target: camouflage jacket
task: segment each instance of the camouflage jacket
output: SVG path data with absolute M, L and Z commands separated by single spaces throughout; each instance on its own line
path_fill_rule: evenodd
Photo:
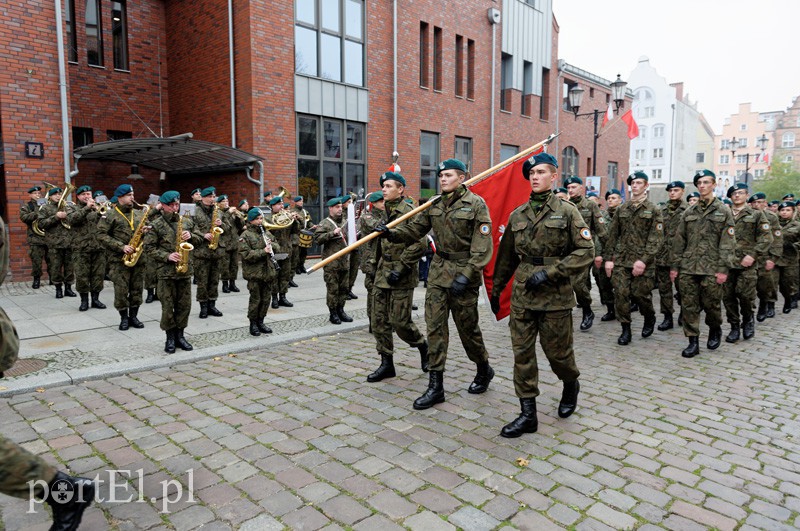
M 736 265 L 736 247 L 734 221 L 732 211 L 717 198 L 713 198 L 707 206 L 702 200 L 688 207 L 679 220 L 672 243 L 671 254 L 671 268 L 687 274 L 698 275 L 713 275 L 717 273 L 727 274 L 730 268 Z
M 493 251 L 491 221 L 488 208 L 483 199 L 462 185 L 452 193 L 433 200 L 433 205 L 414 217 L 409 223 L 392 230 L 399 239 L 411 244 L 417 242 L 433 230 L 436 236 L 437 252 L 434 256 L 429 271 L 428 284 L 441 288 L 449 288 L 457 275 L 462 274 L 468 278 L 472 287 L 479 286 L 482 280 L 482 270 L 490 262 Z
M 110 263 L 121 262 L 123 255 L 123 247 L 129 244 L 135 231 L 145 214 L 142 210 L 134 209 L 130 206 L 117 206 L 109 209 L 100 219 L 97 226 L 98 232 L 97 236 L 99 241 L 110 253 L 109 257 Z
M 57 218 L 56 214 L 58 210 L 56 202 L 48 200 L 38 211 L 39 227 L 45 231 L 45 241 L 48 247 L 59 249 L 71 248 L 73 241 L 72 231 L 64 227 L 62 221 Z M 68 223 L 68 218 L 74 209 L 74 205 L 64 202 L 64 208 L 68 216 L 63 221 Z
M 519 207 L 511 213 L 506 229 L 501 239 L 493 277 L 492 296 L 499 296 L 514 275 L 514 281 L 511 302 L 512 309 L 521 309 L 539 311 L 553 311 L 570 309 L 575 306 L 575 298 L 569 277 L 588 268 L 595 255 L 592 235 L 578 210 L 574 205 L 551 194 L 537 215 L 529 202 Z M 543 269 L 547 272 L 548 280 L 534 291 L 528 291 L 525 286 L 527 280 L 536 272 Z
M 295 213 L 299 219 L 298 224 L 300 230 L 309 230 L 313 224 L 310 215 L 306 209 L 294 206 L 290 210 Z
M 2 373 L 12 367 L 17 361 L 19 349 L 19 338 L 16 330 L 12 322 L 4 310 L 0 309 L 0 377 L 2 377 Z M 9 263 L 9 245 L 4 221 L 0 217 L 0 284 L 1 286 L 6 276 L 7 270 Z
M 747 254 L 756 260 L 752 268 L 756 268 L 760 257 L 768 254 L 773 240 L 772 230 L 769 222 L 763 212 L 754 209 L 746 204 L 738 214 L 734 214 L 736 245 L 736 263 L 733 269 L 744 269 L 740 262 Z
M 384 289 L 412 289 L 417 286 L 419 274 L 418 262 L 425 252 L 425 236 L 411 244 L 391 242 L 385 239 L 379 239 L 374 251 L 377 264 L 375 278 L 375 286 Z M 391 222 L 414 209 L 407 203 L 402 198 L 391 202 L 386 202 L 387 222 Z M 388 283 L 387 278 L 391 271 L 398 271 L 401 275 L 400 282 L 393 286 Z M 409 224 L 409 220 L 398 225 Z
M 169 255 L 177 251 L 177 228 L 180 213 L 169 214 L 162 212 L 151 221 L 151 228 L 145 236 L 145 249 L 148 256 L 156 267 L 157 277 L 166 279 L 191 277 L 193 273 L 192 260 L 193 250 L 189 252 L 189 266 L 187 272 L 179 274 L 176 270 L 176 263 L 169 261 Z M 192 221 L 191 216 L 183 217 L 181 230 L 190 232 L 191 236 L 188 242 L 195 247 L 203 242 L 192 232 Z
M 277 254 L 281 251 L 281 247 L 275 240 L 274 236 L 268 231 L 259 226 L 249 224 L 238 240 L 239 247 L 239 251 L 242 261 L 242 266 L 243 278 L 246 280 L 269 281 L 273 279 L 276 275 L 276 271 L 270 255 L 265 250 L 266 244 L 264 240 L 264 233 L 268 239 L 272 241 L 272 248 L 273 254 Z
M 655 204 L 646 199 L 639 202 L 630 201 L 619 206 L 609 229 L 609 235 L 607 243 L 606 260 L 614 262 L 615 266 L 632 268 L 635 262 L 641 260 L 649 268 L 654 268 L 656 255 L 659 251 L 663 243 L 663 224 L 660 211 Z
M 222 227 L 224 231 L 220 238 L 220 246 L 223 246 L 227 253 L 238 252 L 238 247 L 239 233 L 234 215 L 227 211 L 220 210 L 220 214 L 223 221 Z
M 386 211 L 373 208 L 362 213 L 358 223 L 358 232 L 362 237 L 372 233 L 375 228 L 382 223 L 386 223 Z M 375 251 L 379 238 L 374 238 L 360 247 L 362 251 L 360 254 L 360 269 L 364 274 L 374 276 L 376 268 Z
M 97 238 L 98 228 L 97 228 L 100 215 L 97 210 L 79 201 L 67 218 L 67 222 L 71 225 L 71 229 L 73 238 L 73 250 L 80 252 L 88 252 L 100 250 L 100 245 Z
M 779 222 L 781 226 L 781 230 L 783 246 L 783 251 L 782 256 L 775 261 L 776 265 L 783 267 L 792 266 L 796 266 L 798 262 L 798 251 L 795 245 L 800 241 L 800 221 L 795 219 L 789 220 L 780 218 Z
M 23 204 L 20 209 L 20 220 L 26 224 L 27 228 L 27 240 L 28 244 L 41 245 L 46 245 L 45 238 L 35 233 L 32 228 L 33 224 L 38 218 L 39 204 L 34 201 L 30 201 Z
M 682 200 L 669 200 L 661 209 L 662 220 L 664 225 L 664 235 L 663 244 L 656 258 L 656 265 L 662 267 L 669 267 L 671 263 L 670 260 L 670 244 L 673 240 L 675 232 L 677 228 L 680 217 L 685 211 L 688 206 L 686 202 Z
M 330 217 L 325 217 L 317 226 L 314 236 L 314 240 L 316 244 L 322 246 L 322 253 L 321 258 L 324 259 L 334 254 L 340 250 L 346 248 L 346 243 L 342 236 L 332 233 L 337 228 L 341 228 L 343 233 L 346 234 L 346 224 L 347 220 L 343 217 L 337 220 Z M 349 267 L 349 257 L 345 255 L 324 266 L 324 269 L 331 271 L 347 270 Z
M 592 233 L 595 247 L 595 256 L 602 256 L 604 252 L 603 243 L 607 238 L 607 231 L 606 220 L 599 206 L 595 203 L 586 197 L 582 196 L 576 200 L 572 199 L 570 200 L 576 207 L 581 214 L 586 224 Z
M 211 233 L 211 220 L 213 215 L 214 205 L 206 206 L 200 201 L 196 207 L 193 219 L 193 235 L 196 235 L 203 239 L 203 243 L 195 247 L 193 251 L 194 258 L 208 260 L 220 258 L 225 254 L 225 243 L 221 237 L 225 235 L 220 235 L 219 245 L 215 251 L 209 248 L 210 241 L 205 239 L 205 234 Z M 221 209 L 218 214 L 221 220 L 222 218 Z M 224 226 L 221 226 L 224 231 Z
M 764 209 L 762 212 L 770 224 L 773 236 L 773 240 L 767 255 L 759 257 L 759 267 L 765 265 L 766 260 L 769 259 L 774 262 L 783 255 L 783 241 L 779 217 L 774 213 L 768 209 Z

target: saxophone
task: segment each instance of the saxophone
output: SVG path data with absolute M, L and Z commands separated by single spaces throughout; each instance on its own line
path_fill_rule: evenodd
M 222 228 L 215 225 L 217 220 L 219 217 L 219 208 L 216 203 L 212 212 L 211 223 L 211 227 L 210 231 L 212 235 L 212 238 L 207 247 L 212 250 L 216 250 L 218 247 L 220 236 L 225 232 Z
M 148 220 L 148 216 L 150 207 L 146 205 L 142 209 L 143 216 L 136 228 L 128 244 L 130 246 L 134 248 L 134 252 L 129 255 L 123 255 L 122 259 L 125 266 L 130 267 L 134 267 L 137 263 L 143 251 L 143 244 L 144 228 Z
M 176 233 L 176 250 L 180 255 L 180 259 L 175 266 L 177 273 L 185 273 L 188 271 L 189 261 L 189 252 L 193 250 L 193 245 L 187 242 L 182 241 L 182 235 L 183 229 L 182 225 L 184 216 L 188 215 L 187 211 L 183 216 L 179 216 Z

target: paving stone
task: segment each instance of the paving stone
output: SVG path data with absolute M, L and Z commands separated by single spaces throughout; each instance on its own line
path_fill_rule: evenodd
M 282 517 L 282 522 L 292 529 L 313 531 L 322 528 L 330 522 L 329 518 L 314 508 L 313 507 L 305 506 Z
M 637 520 L 625 513 L 614 509 L 603 503 L 596 503 L 587 510 L 586 514 L 604 523 L 617 529 L 632 529 L 637 525 Z
M 461 502 L 449 494 L 438 489 L 431 487 L 415 493 L 411 496 L 411 500 L 437 514 L 451 514 L 455 509 L 461 505 Z
M 393 520 L 400 520 L 417 512 L 417 508 L 414 504 L 410 503 L 392 491 L 385 490 L 368 499 L 368 503 L 372 506 L 379 512 L 386 515 Z
M 372 512 L 349 496 L 341 495 L 324 502 L 318 506 L 326 516 L 347 525 L 352 525 L 370 516 Z
M 441 517 L 434 513 L 429 511 L 423 511 L 403 520 L 403 525 L 413 531 L 456 531 L 456 527 L 448 522 L 444 521 Z
M 486 513 L 474 507 L 464 507 L 448 517 L 448 521 L 453 524 L 464 529 L 468 529 L 476 531 L 491 530 L 498 526 L 500 522 Z

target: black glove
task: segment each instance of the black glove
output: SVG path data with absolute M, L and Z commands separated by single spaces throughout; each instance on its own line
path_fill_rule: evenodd
M 380 234 L 379 238 L 380 237 L 386 237 L 388 238 L 390 233 L 390 229 L 387 227 L 385 223 L 381 223 L 380 225 L 376 226 L 373 232 L 376 232 Z
M 395 286 L 399 284 L 401 280 L 401 273 L 395 270 L 391 270 L 393 271 L 388 272 L 386 276 L 387 283 L 391 286 Z
M 491 310 L 494 315 L 498 314 L 500 310 L 500 297 L 498 296 L 492 296 L 490 299 L 490 304 Z
M 458 274 L 451 285 L 450 292 L 453 296 L 461 296 L 467 289 L 469 283 L 469 279 L 463 274 Z
M 543 269 L 533 274 L 526 282 L 525 286 L 527 291 L 533 291 L 539 286 L 544 283 L 548 281 L 548 276 L 546 270 Z

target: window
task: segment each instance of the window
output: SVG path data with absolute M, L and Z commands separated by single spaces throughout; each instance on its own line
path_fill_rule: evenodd
M 519 146 L 513 145 L 501 144 L 500 149 L 500 157 L 501 161 L 507 160 L 515 155 L 519 152 Z
M 117 0 L 112 3 L 112 36 L 114 68 L 118 70 L 129 70 L 127 42 L 127 13 L 126 0 Z
M 89 128 L 77 127 L 73 127 L 72 130 L 73 150 L 74 149 L 81 147 L 92 144 L 94 142 L 93 137 L 93 129 Z
M 439 159 L 439 137 L 438 133 L 423 132 L 420 137 L 420 166 L 421 170 L 420 181 L 420 199 L 428 199 L 438 193 L 438 180 L 437 176 Z
M 644 159 L 645 157 L 645 150 L 643 149 L 637 149 L 636 148 L 634 157 L 635 159 L 640 161 Z
M 616 186 L 616 183 L 618 175 L 618 163 L 610 160 L 607 164 L 607 170 L 608 182 L 612 183 L 612 187 Z
M 719 162 L 721 164 L 728 164 L 730 161 L 730 156 L 728 155 L 720 155 Z
M 720 176 L 727 176 L 729 175 L 729 171 L 725 170 L 719 172 Z
M 364 87 L 364 0 L 296 0 L 295 53 L 295 72 Z
M 796 127 L 800 127 L 800 115 L 798 115 L 796 123 Z
M 739 142 L 738 149 L 747 148 L 748 146 L 748 142 L 746 137 L 743 137 L 738 139 Z
M 740 170 L 736 170 L 735 176 L 738 177 L 740 177 L 744 175 L 744 170 L 738 169 Z
M 456 35 L 455 40 L 455 93 L 457 97 L 464 97 L 464 48 L 463 37 L 459 35 Z
M 736 155 L 736 163 L 739 164 L 745 164 L 747 161 L 748 156 L 746 155 Z
M 577 86 L 576 82 L 565 80 L 562 86 L 562 95 L 563 93 L 562 107 L 564 111 L 572 112 L 572 108 L 569 102 L 569 91 L 573 88 Z
M 765 170 L 761 169 L 756 169 L 754 172 L 754 177 L 759 178 L 764 177 L 765 173 Z
M 467 39 L 467 46 L 467 98 L 474 101 L 475 93 L 475 41 L 471 39 Z
M 550 91 L 550 70 L 546 68 L 542 68 L 542 83 L 540 103 L 540 119 L 545 120 L 549 120 Z
M 723 150 L 729 150 L 730 148 L 730 140 L 726 139 L 722 139 L 720 143 L 720 149 Z
M 470 138 L 456 136 L 455 139 L 454 158 L 460 160 L 466 164 L 468 169 L 471 169 L 472 155 L 472 139 Z
M 782 147 L 786 148 L 795 147 L 795 134 L 792 132 L 787 132 L 782 135 Z
M 132 133 L 127 131 L 107 130 L 106 132 L 107 140 L 110 141 L 118 140 L 131 139 L 132 137 Z
M 533 92 L 533 63 L 527 61 L 523 61 L 523 87 L 521 105 L 521 114 L 524 116 L 531 116 Z
M 747 124 L 744 123 L 740 125 L 740 131 L 747 131 Z
M 500 88 L 501 92 L 500 97 L 500 107 L 502 111 L 511 111 L 511 100 L 510 96 L 513 79 L 513 56 L 503 53 L 501 63 L 501 71 Z
M 95 66 L 103 66 L 103 47 L 100 0 L 87 0 L 85 13 L 86 25 L 86 40 L 88 64 Z
M 648 138 L 647 137 L 647 127 L 645 126 L 639 126 L 639 138 L 644 139 Z
M 430 48 L 429 25 L 425 22 L 420 22 L 420 29 L 420 86 L 425 88 L 429 87 L 429 67 Z
M 659 158 L 663 158 L 663 148 L 654 148 L 653 151 L 653 158 L 657 159 Z
M 68 61 L 73 62 L 78 62 L 77 51 L 77 38 L 74 26 L 75 16 L 75 11 L 74 0 L 66 0 L 65 7 L 65 21 L 67 38 L 68 54 Z
M 652 172 L 652 178 L 655 180 L 660 180 L 662 177 L 662 169 L 653 169 Z
M 434 26 L 433 51 L 433 89 L 436 91 L 442 91 L 442 71 L 443 67 L 442 36 L 442 29 Z
M 696 153 L 696 163 L 700 164 L 705 163 L 705 153 L 699 152 L 701 153 Z
M 788 154 L 784 157 L 783 161 L 787 163 L 793 162 L 793 156 L 789 154 Z
M 654 107 L 650 106 L 647 106 L 642 108 L 642 110 L 640 114 L 641 117 L 646 118 L 653 117 L 654 115 Z
M 653 138 L 659 138 L 664 137 L 665 128 L 664 125 L 657 125 L 653 127 Z
M 562 152 L 562 162 L 561 166 L 562 174 L 562 178 L 566 178 L 574 175 L 578 175 L 579 156 L 577 150 L 572 146 L 567 146 Z

